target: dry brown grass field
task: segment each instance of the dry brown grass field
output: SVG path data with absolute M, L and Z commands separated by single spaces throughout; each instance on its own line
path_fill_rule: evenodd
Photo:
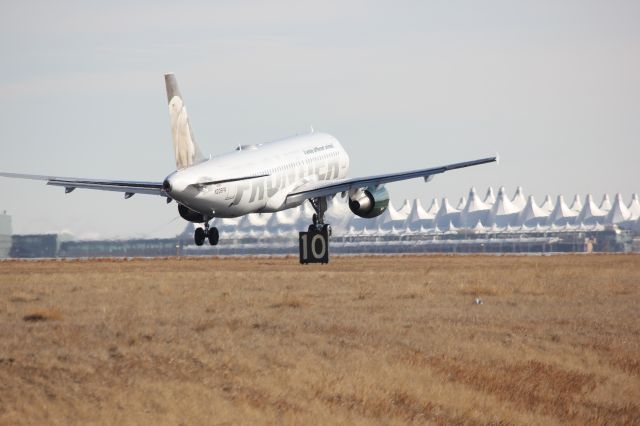
M 503 256 L 435 256 L 335 257 L 330 265 L 300 266 L 295 258 L 219 259 L 215 258 L 135 260 L 0 262 L 0 424 L 489 424 L 640 424 L 640 255 L 572 255 L 533 257 Z M 478 296 L 484 304 L 473 304 Z

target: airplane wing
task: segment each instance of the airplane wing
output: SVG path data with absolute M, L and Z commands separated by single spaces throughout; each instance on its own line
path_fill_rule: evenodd
M 64 187 L 67 194 L 78 188 L 120 192 L 125 193 L 125 197 L 128 198 L 135 194 L 148 194 L 153 195 L 166 196 L 161 182 L 122 181 L 108 180 L 101 180 L 78 178 L 61 177 L 37 175 L 12 173 L 0 172 L 0 176 L 11 178 L 15 178 L 47 181 L 47 185 L 58 186 Z
M 298 202 L 313 198 L 333 195 L 354 189 L 376 186 L 392 182 L 422 177 L 426 181 L 430 180 L 433 176 L 451 170 L 463 168 L 498 161 L 496 156 L 476 160 L 446 165 L 438 167 L 395 173 L 340 180 L 311 182 L 298 188 L 287 196 L 287 202 Z

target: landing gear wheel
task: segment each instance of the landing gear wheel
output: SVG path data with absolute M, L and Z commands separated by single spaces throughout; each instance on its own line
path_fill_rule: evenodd
M 196 228 L 195 232 L 194 233 L 194 240 L 196 245 L 198 246 L 202 246 L 206 237 L 205 232 L 203 228 Z
M 214 246 L 218 244 L 219 240 L 219 232 L 217 228 L 215 227 L 210 227 L 208 231 L 207 235 L 210 245 Z

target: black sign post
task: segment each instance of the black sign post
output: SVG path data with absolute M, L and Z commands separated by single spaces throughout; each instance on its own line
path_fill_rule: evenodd
M 317 263 L 327 264 L 329 261 L 329 243 L 328 226 L 322 226 L 321 228 L 311 225 L 307 232 L 299 232 L 299 246 L 300 264 Z

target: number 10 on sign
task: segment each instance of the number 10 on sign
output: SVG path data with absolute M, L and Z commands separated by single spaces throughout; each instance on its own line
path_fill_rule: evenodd
M 301 264 L 314 263 L 329 263 L 329 241 L 327 227 L 323 226 L 320 230 L 313 226 L 310 226 L 308 232 L 299 232 L 299 242 L 300 262 Z

